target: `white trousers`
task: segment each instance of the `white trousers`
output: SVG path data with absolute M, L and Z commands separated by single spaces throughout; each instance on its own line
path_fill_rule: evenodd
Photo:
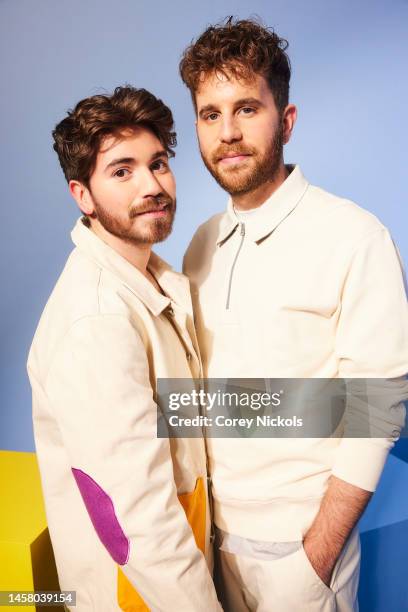
M 360 557 L 360 541 L 358 531 L 356 527 L 350 535 L 335 566 L 329 588 L 322 582 L 314 570 L 305 553 L 303 547 L 279 559 L 263 560 L 249 556 L 216 550 L 217 559 L 216 568 L 220 600 L 226 612 L 358 612 L 357 592 L 359 579 Z

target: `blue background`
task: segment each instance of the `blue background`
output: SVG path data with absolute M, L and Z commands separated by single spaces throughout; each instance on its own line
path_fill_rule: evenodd
M 299 117 L 291 143 L 286 148 L 286 162 L 298 162 L 309 180 L 337 194 L 351 198 L 377 215 L 390 229 L 404 260 L 408 261 L 406 190 L 406 105 L 408 85 L 404 68 L 408 55 L 408 0 L 274 1 L 208 0 L 204 3 L 188 1 L 74 0 L 0 0 L 0 46 L 2 95 L 0 99 L 2 200 L 1 213 L 0 270 L 1 280 L 0 449 L 34 451 L 31 420 L 30 391 L 25 369 L 26 355 L 41 311 L 71 248 L 69 232 L 78 215 L 52 148 L 51 130 L 69 108 L 82 98 L 128 82 L 151 90 L 173 108 L 179 142 L 173 166 L 178 184 L 178 216 L 173 235 L 156 250 L 179 270 L 183 253 L 196 226 L 225 205 L 226 196 L 204 170 L 197 150 L 190 96 L 178 77 L 178 62 L 184 46 L 208 25 L 232 13 L 242 18 L 257 14 L 290 42 L 289 53 L 293 68 L 291 101 L 298 105 Z M 397 444 L 388 461 L 378 490 L 361 522 L 363 552 L 360 605 L 364 612 L 408 610 L 406 570 L 408 563 L 408 448 L 406 439 Z

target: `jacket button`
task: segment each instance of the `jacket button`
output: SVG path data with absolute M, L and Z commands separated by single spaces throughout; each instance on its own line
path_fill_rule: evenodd
M 171 305 L 169 305 L 167 310 L 169 314 L 169 315 L 173 317 L 174 315 L 174 311 Z
M 189 361 L 190 362 L 192 358 L 192 356 L 190 352 L 187 352 L 186 355 L 187 361 Z

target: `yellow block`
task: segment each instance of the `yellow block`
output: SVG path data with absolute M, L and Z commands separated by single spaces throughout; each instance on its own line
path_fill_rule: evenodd
M 59 590 L 54 557 L 48 532 L 37 461 L 35 453 L 0 451 L 0 488 L 1 492 L 0 513 L 0 591 L 22 591 Z M 36 611 L 35 605 L 18 607 L 19 610 Z M 2 607 L 0 611 L 16 611 L 15 607 Z M 52 608 L 46 608 L 51 612 Z

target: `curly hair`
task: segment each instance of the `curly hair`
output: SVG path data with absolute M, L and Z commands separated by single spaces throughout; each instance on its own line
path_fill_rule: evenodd
M 182 80 L 189 89 L 195 104 L 195 95 L 203 79 L 210 74 L 215 72 L 220 73 L 227 77 L 240 78 L 250 80 L 256 73 L 265 77 L 273 94 L 278 109 L 282 111 L 288 103 L 289 97 L 289 84 L 291 73 L 290 61 L 286 51 L 288 43 L 285 39 L 281 38 L 270 28 L 265 27 L 259 22 L 255 20 L 235 20 L 232 16 L 218 24 L 210 26 L 184 51 L 179 67 Z
M 128 85 L 116 87 L 112 95 L 95 95 L 81 100 L 55 128 L 52 133 L 54 141 L 53 149 L 57 152 L 61 167 L 68 182 L 73 179 L 78 180 L 89 188 L 89 181 L 95 167 L 96 160 L 100 145 L 104 137 L 116 134 L 127 128 L 143 127 L 152 131 L 160 141 L 170 156 L 175 155 L 172 149 L 176 144 L 176 135 L 173 130 L 174 126 L 173 116 L 170 110 L 163 102 L 148 91 L 142 88 L 138 89 Z

